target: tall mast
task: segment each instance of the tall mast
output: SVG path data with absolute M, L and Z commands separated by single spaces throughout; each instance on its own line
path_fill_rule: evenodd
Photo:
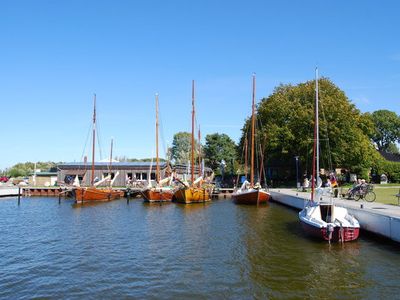
M 262 181 L 263 171 L 264 173 L 264 179 L 265 181 L 263 182 L 266 182 L 265 174 L 264 169 L 264 155 L 261 143 L 259 146 L 260 156 L 261 161 L 260 164 L 259 177 L 258 176 L 260 185 Z
M 92 161 L 91 178 L 91 186 L 95 185 L 94 184 L 94 180 L 95 162 L 95 145 L 96 127 L 96 94 L 94 94 L 94 101 L 93 120 L 93 130 L 92 135 L 93 133 L 92 148 Z
M 191 145 L 191 183 L 193 186 L 194 178 L 194 128 L 195 110 L 195 82 L 196 81 L 192 80 L 192 126 Z
M 111 141 L 110 156 L 109 171 L 110 179 L 109 186 L 111 189 L 111 179 L 112 181 L 111 174 L 112 161 L 113 147 L 113 139 L 112 137 Z
M 314 137 L 313 155 L 312 186 L 311 201 L 314 201 L 315 187 L 315 185 L 319 177 L 319 118 L 318 105 L 319 101 L 318 86 L 318 68 L 316 68 L 315 71 L 315 116 Z
M 319 162 L 320 141 L 319 140 L 319 88 L 318 83 L 319 79 L 318 72 L 318 68 L 316 68 L 316 113 L 316 180 L 318 180 L 319 176 L 320 169 Z
M 202 160 L 201 153 L 201 135 L 200 126 L 199 124 L 198 137 L 198 164 L 199 162 L 198 175 L 199 177 L 202 176 L 202 165 L 201 158 Z
M 248 143 L 247 134 L 246 132 L 245 141 L 244 149 L 245 153 L 245 164 L 244 166 L 245 176 L 247 180 L 248 170 Z
M 158 94 L 157 92 L 155 96 L 156 106 L 156 182 L 159 183 L 160 179 L 160 173 L 159 158 L 159 154 L 158 135 L 159 128 L 158 111 Z
M 256 82 L 255 79 L 255 75 L 253 72 L 253 81 L 252 100 L 252 119 L 251 138 L 251 177 L 250 184 L 252 188 L 254 185 L 254 152 L 255 128 L 255 86 Z

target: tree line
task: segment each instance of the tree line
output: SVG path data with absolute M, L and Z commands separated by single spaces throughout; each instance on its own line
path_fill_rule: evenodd
M 387 110 L 379 110 L 372 113 L 362 113 L 348 98 L 343 91 L 327 78 L 321 78 L 319 81 L 320 141 L 322 168 L 329 170 L 340 168 L 345 169 L 362 177 L 366 178 L 370 172 L 377 174 L 385 173 L 393 181 L 400 181 L 400 163 L 386 161 L 377 150 L 399 155 L 399 150 L 397 145 L 400 141 L 400 118 L 395 112 Z M 311 80 L 297 85 L 283 84 L 276 87 L 271 95 L 261 99 L 256 108 L 257 118 L 256 150 L 265 168 L 271 170 L 280 170 L 274 175 L 285 179 L 293 177 L 294 157 L 298 158 L 301 174 L 310 174 L 312 152 L 314 120 L 315 86 L 315 81 Z M 195 149 L 196 161 L 200 157 L 205 160 L 205 165 L 218 173 L 225 172 L 233 174 L 244 172 L 247 164 L 243 150 L 251 138 L 249 134 L 250 117 L 243 124 L 241 137 L 237 145 L 228 135 L 221 133 L 214 133 L 206 136 L 204 146 L 200 145 L 199 141 L 195 140 Z M 190 160 L 191 144 L 191 134 L 187 132 L 179 132 L 174 135 L 172 145 L 168 150 L 166 158 L 161 160 L 185 164 Z M 5 172 L 10 176 L 26 176 L 33 172 L 34 164 L 30 162 L 17 164 Z M 57 165 L 53 162 L 39 162 L 36 167 L 43 170 L 47 170 Z M 128 158 L 124 156 L 116 158 L 120 161 L 149 161 L 155 158 L 140 159 Z M 275 176 L 271 173 L 266 176 Z
M 320 137 L 321 167 L 328 171 L 340 168 L 367 179 L 370 173 L 378 175 L 385 173 L 391 181 L 400 181 L 400 163 L 386 161 L 377 150 L 384 151 L 395 154 L 399 154 L 399 150 L 396 144 L 400 142 L 400 117 L 394 112 L 387 110 L 379 110 L 372 113 L 362 113 L 334 83 L 327 78 L 321 78 L 319 82 Z M 282 179 L 294 179 L 295 162 L 294 157 L 298 158 L 301 175 L 310 176 L 313 144 L 315 89 L 315 80 L 296 85 L 282 84 L 275 88 L 272 94 L 265 98 L 257 105 L 257 119 L 256 150 L 259 158 L 258 165 L 264 165 L 266 169 L 278 170 L 276 176 Z M 221 164 L 224 164 L 225 170 L 230 173 L 243 173 L 250 160 L 246 162 L 243 150 L 250 140 L 250 117 L 243 124 L 241 137 L 238 145 L 225 134 L 214 133 L 205 137 L 205 144 L 201 151 L 196 144 L 196 156 L 200 155 L 205 159 L 206 165 L 211 168 L 218 174 L 221 170 Z M 189 159 L 191 133 L 180 132 L 174 136 L 173 145 L 170 151 L 170 159 L 185 164 Z M 273 177 L 274 173 L 266 176 Z

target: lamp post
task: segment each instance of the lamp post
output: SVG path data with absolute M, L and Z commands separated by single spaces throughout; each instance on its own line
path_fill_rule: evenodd
M 294 157 L 296 161 L 296 186 L 298 190 L 300 187 L 299 181 L 298 178 L 298 166 L 299 156 L 296 156 Z

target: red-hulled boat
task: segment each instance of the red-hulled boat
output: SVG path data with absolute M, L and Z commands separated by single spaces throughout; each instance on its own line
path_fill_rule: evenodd
M 105 178 L 100 182 L 94 183 L 94 177 L 95 168 L 94 170 L 95 158 L 95 149 L 96 127 L 96 95 L 94 95 L 94 100 L 92 138 L 92 157 L 91 180 L 91 187 L 82 187 L 78 186 L 75 190 L 75 202 L 80 204 L 94 202 L 109 201 L 117 199 L 124 196 L 124 192 L 112 189 L 112 185 L 113 181 L 110 176 Z M 111 182 L 107 188 L 96 188 L 101 182 L 108 180 Z M 110 171 L 111 173 L 112 151 L 113 142 L 111 140 L 110 165 Z M 114 178 L 114 180 L 119 175 L 118 171 Z M 79 186 L 79 180 L 78 183 Z
M 160 169 L 159 160 L 158 137 L 159 122 L 158 117 L 158 94 L 156 94 L 156 101 L 155 99 L 156 105 L 156 187 L 150 187 L 142 192 L 143 197 L 145 202 L 171 202 L 174 194 L 174 189 L 171 187 L 163 187 L 162 184 L 163 181 L 166 182 L 170 181 L 170 178 L 166 178 L 160 181 Z
M 268 202 L 270 198 L 270 194 L 266 191 L 263 189 L 258 189 L 250 188 L 252 189 L 244 190 L 240 190 L 236 192 L 232 195 L 233 201 L 238 204 L 241 204 L 256 205 Z
M 123 192 L 122 191 L 114 190 L 110 188 L 101 189 L 93 186 L 94 187 L 79 187 L 75 189 L 75 195 L 76 203 L 84 203 L 102 201 L 109 201 L 113 200 L 118 199 L 124 196 Z
M 174 189 L 170 187 L 155 187 L 157 188 L 153 188 L 145 190 L 142 193 L 145 202 L 171 202 L 174 195 Z
M 333 204 L 320 202 L 316 204 L 314 201 L 314 205 L 309 205 L 299 213 L 299 216 L 302 226 L 306 233 L 316 238 L 334 242 L 346 242 L 356 240 L 359 235 L 360 226 L 357 220 L 354 216 L 348 214 L 347 208 L 340 207 Z
M 320 187 L 315 186 L 316 181 L 312 180 L 311 200 L 305 208 L 299 212 L 299 219 L 306 233 L 323 240 L 326 240 L 330 242 L 344 242 L 356 240 L 359 235 L 360 226 L 358 220 L 353 216 L 349 214 L 346 208 L 337 206 L 335 204 L 331 203 L 318 202 L 318 198 L 317 194 L 321 191 Z M 319 179 L 319 132 L 318 109 L 318 71 L 316 68 L 316 86 L 315 115 L 314 140 L 313 162 L 312 171 L 312 178 L 317 178 L 317 182 L 321 182 Z
M 240 204 L 259 205 L 259 204 L 268 202 L 270 198 L 270 194 L 258 184 L 254 185 L 254 161 L 255 127 L 255 76 L 253 73 L 253 82 L 252 105 L 252 116 L 251 139 L 251 169 L 250 182 L 246 181 L 242 184 L 241 188 L 236 191 L 232 194 L 232 198 L 235 203 Z M 247 157 L 245 160 L 247 164 Z M 247 147 L 247 140 L 246 145 Z

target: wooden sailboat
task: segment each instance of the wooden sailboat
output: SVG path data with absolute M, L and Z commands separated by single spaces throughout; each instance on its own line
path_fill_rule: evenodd
M 190 185 L 185 185 L 174 193 L 174 199 L 178 202 L 187 204 L 194 203 L 200 203 L 210 201 L 210 190 L 201 187 L 201 182 L 202 178 L 200 176 L 195 182 L 194 175 L 194 169 L 195 165 L 194 156 L 194 151 L 195 137 L 194 139 L 195 129 L 194 130 L 195 124 L 194 125 L 195 116 L 195 94 L 194 79 L 192 82 L 192 121 L 191 144 L 191 180 Z
M 254 168 L 255 146 L 255 76 L 253 73 L 253 81 L 252 104 L 251 139 L 251 155 L 250 178 L 250 182 L 246 181 L 242 184 L 241 188 L 236 191 L 232 194 L 232 198 L 235 203 L 240 204 L 246 204 L 257 205 L 262 203 L 266 203 L 270 198 L 270 194 L 258 184 L 254 185 Z
M 91 177 L 91 183 L 89 187 L 77 187 L 75 190 L 75 202 L 79 203 L 103 201 L 108 201 L 120 198 L 122 196 L 123 196 L 121 192 L 112 189 L 111 184 L 106 188 L 96 188 L 100 184 L 94 182 L 95 164 L 95 148 L 96 126 L 96 95 L 94 95 L 93 125 L 92 134 L 92 154 Z M 112 143 L 111 145 L 110 164 L 111 166 L 112 154 Z M 111 174 L 109 174 L 109 180 L 111 180 Z M 104 182 L 105 180 L 101 181 Z
M 145 202 L 171 202 L 174 194 L 174 190 L 171 186 L 163 187 L 162 184 L 163 182 L 167 182 L 166 183 L 172 179 L 170 176 L 160 181 L 160 175 L 159 152 L 159 141 L 158 137 L 159 129 L 158 106 L 158 94 L 156 94 L 156 187 L 151 187 L 147 189 L 142 192 Z
M 358 220 L 353 216 L 349 214 L 346 208 L 337 206 L 333 203 L 321 202 L 317 199 L 316 194 L 320 190 L 320 186 L 316 187 L 316 182 L 319 183 L 319 138 L 318 91 L 318 69 L 316 69 L 316 87 L 315 114 L 314 137 L 312 178 L 316 178 L 318 180 L 312 180 L 311 200 L 308 204 L 299 214 L 300 221 L 305 232 L 314 237 L 331 242 L 345 242 L 354 240 L 358 238 L 360 226 Z

